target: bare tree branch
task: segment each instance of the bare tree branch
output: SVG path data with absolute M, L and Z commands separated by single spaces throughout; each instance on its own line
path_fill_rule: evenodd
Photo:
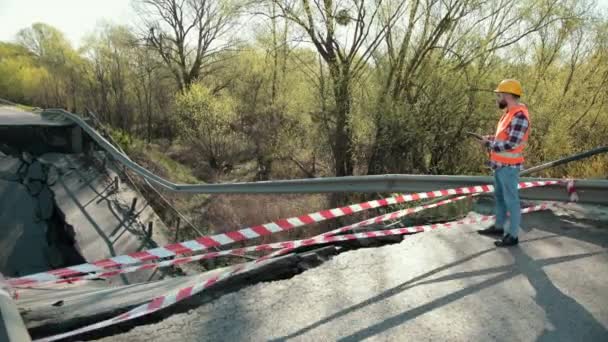
M 140 7 L 139 12 L 147 27 L 146 40 L 159 54 L 165 63 L 172 71 L 181 90 L 187 89 L 200 75 L 204 60 L 211 58 L 213 54 L 213 46 L 221 39 L 229 38 L 230 30 L 236 22 L 240 9 L 237 5 L 231 7 L 213 0 L 139 0 Z

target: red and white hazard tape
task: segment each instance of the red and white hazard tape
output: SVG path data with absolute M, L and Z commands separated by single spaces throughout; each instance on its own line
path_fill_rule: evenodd
M 411 234 L 434 230 L 441 228 L 454 228 L 461 225 L 488 222 L 493 220 L 495 216 L 482 216 L 475 218 L 469 218 L 454 222 L 395 229 L 325 237 L 321 236 L 312 239 L 284 242 L 270 245 L 280 245 L 282 249 L 251 262 L 230 267 L 226 272 L 212 277 L 199 284 L 183 288 L 166 295 L 157 297 L 152 300 L 116 317 L 68 332 L 41 339 L 34 342 L 50 342 L 106 327 L 153 313 L 199 293 L 219 282 L 235 275 L 252 269 L 267 262 L 274 257 L 285 254 L 299 247 L 365 238 L 371 238 L 383 236 Z M 536 211 L 545 210 L 557 204 L 544 203 L 539 205 L 523 209 L 521 214 Z
M 205 236 L 192 240 L 168 245 L 144 251 L 137 252 L 98 261 L 34 274 L 8 280 L 12 286 L 30 285 L 42 282 L 48 282 L 80 274 L 99 272 L 110 269 L 183 254 L 205 250 L 210 248 L 256 238 L 308 225 L 370 209 L 428 198 L 436 198 L 451 195 L 474 194 L 492 192 L 494 187 L 490 185 L 476 186 L 403 195 L 396 196 L 313 213 L 246 228 L 226 233 L 209 236 Z M 560 184 L 565 181 L 538 181 L 518 183 L 520 189 Z
M 161 267 L 169 267 L 186 263 L 215 258 L 223 256 L 238 255 L 243 255 L 248 252 L 255 252 L 286 248 L 293 249 L 293 242 L 277 242 L 229 250 L 225 250 L 187 257 L 177 258 L 156 263 L 149 263 L 141 265 L 78 276 L 71 277 L 58 280 L 37 283 L 36 285 L 42 285 L 48 283 L 70 283 L 87 280 L 112 277 L 117 275 L 145 270 L 155 269 Z M 313 237 L 313 239 L 325 238 L 326 242 L 343 241 L 345 240 L 332 240 L 328 238 L 334 235 L 357 228 L 399 218 L 428 209 L 441 206 L 478 195 L 477 193 L 469 196 L 462 196 L 451 199 L 439 201 L 439 202 L 418 207 L 405 209 L 372 218 L 356 223 Z M 296 244 L 300 241 L 292 241 Z M 368 238 L 374 236 L 365 236 Z
M 452 199 L 444 200 L 435 203 L 401 210 L 372 218 L 346 226 L 318 235 L 324 237 L 331 236 L 357 228 L 368 226 L 373 224 L 377 224 L 385 221 L 397 219 L 406 216 L 428 209 L 434 208 L 458 201 L 464 199 L 479 195 L 480 194 L 475 194 L 467 196 L 460 196 Z
M 72 331 L 36 340 L 33 342 L 50 342 L 81 334 L 87 332 L 96 330 L 153 313 L 199 293 L 221 281 L 225 280 L 233 276 L 247 271 L 260 266 L 268 262 L 272 258 L 290 252 L 292 249 L 282 249 L 251 262 L 237 265 L 229 267 L 227 271 L 218 275 L 215 275 L 201 283 L 183 288 L 177 291 L 174 291 L 167 295 L 157 297 L 145 304 L 143 304 L 125 313 L 108 320 L 103 321 Z

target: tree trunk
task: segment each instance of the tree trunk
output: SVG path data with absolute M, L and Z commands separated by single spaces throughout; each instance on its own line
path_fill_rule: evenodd
M 334 98 L 336 106 L 335 111 L 336 124 L 333 139 L 332 148 L 335 164 L 335 175 L 339 177 L 353 175 L 354 168 L 353 147 L 352 137 L 349 119 L 352 101 L 350 91 L 350 76 L 348 68 L 345 65 L 341 71 L 337 65 L 329 66 L 333 81 Z

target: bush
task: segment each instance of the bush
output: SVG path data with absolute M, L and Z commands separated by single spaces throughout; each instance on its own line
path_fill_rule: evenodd
M 237 119 L 234 100 L 226 95 L 215 96 L 209 89 L 199 84 L 194 84 L 190 89 L 176 97 L 177 120 L 180 133 L 185 142 L 196 147 L 201 156 L 214 170 L 221 172 L 232 165 L 232 158 L 242 147 L 242 137 L 231 127 Z
M 135 140 L 129 133 L 124 131 L 120 129 L 110 129 L 109 131 L 112 138 L 126 153 L 131 153 L 135 150 L 136 144 Z

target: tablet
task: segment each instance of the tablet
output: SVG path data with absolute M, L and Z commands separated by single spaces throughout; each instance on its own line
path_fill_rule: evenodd
M 484 139 L 481 135 L 471 132 L 464 132 L 468 135 L 474 137 L 479 140 L 483 140 Z

